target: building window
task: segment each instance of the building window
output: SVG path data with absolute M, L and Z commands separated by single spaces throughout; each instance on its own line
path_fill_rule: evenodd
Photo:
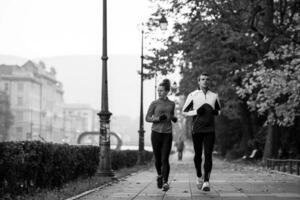
M 7 92 L 8 92 L 9 88 L 9 84 L 7 83 L 5 83 L 4 87 L 4 91 Z
M 18 107 L 19 106 L 23 106 L 23 98 L 22 97 L 18 97 L 17 102 Z
M 23 119 L 23 112 L 21 111 L 17 111 L 16 116 L 16 120 L 18 121 L 22 121 Z
M 24 84 L 22 83 L 18 83 L 17 86 L 18 91 L 20 92 L 24 90 Z
M 16 131 L 18 134 L 22 134 L 23 130 L 23 128 L 22 127 L 18 127 L 17 126 Z
M 26 138 L 27 140 L 31 140 L 32 138 L 32 133 L 31 132 L 27 132 L 26 134 Z

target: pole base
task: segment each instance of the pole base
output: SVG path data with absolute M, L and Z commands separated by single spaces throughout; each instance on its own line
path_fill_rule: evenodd
M 145 165 L 146 164 L 144 156 L 144 151 L 140 151 L 138 152 L 137 165 Z

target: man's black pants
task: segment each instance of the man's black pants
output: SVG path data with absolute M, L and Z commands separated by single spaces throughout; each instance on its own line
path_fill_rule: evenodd
M 158 175 L 162 175 L 163 179 L 164 182 L 168 182 L 168 179 L 170 170 L 169 157 L 172 145 L 172 133 L 160 133 L 153 131 L 152 130 L 151 139 L 155 161 L 155 165 Z
M 195 152 L 194 161 L 195 166 L 197 175 L 197 177 L 202 177 L 201 165 L 202 163 L 202 150 L 204 145 L 204 181 L 209 181 L 210 175 L 212 168 L 212 153 L 215 141 L 215 132 L 198 132 L 192 134 L 193 143 Z

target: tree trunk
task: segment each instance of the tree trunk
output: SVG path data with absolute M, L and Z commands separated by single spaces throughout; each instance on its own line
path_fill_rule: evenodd
M 272 152 L 273 136 L 273 126 L 270 124 L 268 124 L 267 134 L 265 144 L 263 158 L 264 161 L 269 158 L 272 158 Z
M 259 132 L 260 128 L 258 119 L 257 114 L 258 113 L 253 112 L 252 111 L 250 115 L 251 121 L 252 133 L 255 138 L 255 135 Z
M 271 124 L 268 124 L 268 126 L 266 140 L 264 149 L 263 160 L 266 161 L 266 159 L 271 158 L 276 158 L 276 157 L 278 153 L 279 146 L 280 140 L 279 134 L 280 132 L 279 127 L 275 126 Z
M 251 122 L 250 113 L 247 107 L 247 106 L 246 102 L 242 102 L 239 107 L 241 119 L 242 131 L 242 137 L 239 146 L 239 152 L 240 152 L 244 155 L 246 155 L 248 153 L 249 149 L 248 142 L 253 136 Z
M 274 0 L 265 0 L 265 9 L 263 21 L 264 25 L 264 35 L 268 40 L 261 46 L 263 47 L 262 52 L 263 55 L 269 51 L 270 50 L 270 46 L 274 37 L 274 31 L 275 27 L 273 22 L 274 16 Z
M 276 158 L 278 157 L 278 152 L 279 150 L 282 137 L 282 134 L 284 134 L 284 129 L 283 129 L 276 125 L 277 126 L 273 126 L 273 136 L 274 134 L 273 146 L 272 150 L 273 154 L 272 156 Z

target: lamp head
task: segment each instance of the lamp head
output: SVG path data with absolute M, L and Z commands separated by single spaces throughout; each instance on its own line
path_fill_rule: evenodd
M 162 15 L 161 20 L 160 18 L 159 23 L 161 30 L 167 30 L 168 22 L 166 18 L 165 19 L 165 15 Z

